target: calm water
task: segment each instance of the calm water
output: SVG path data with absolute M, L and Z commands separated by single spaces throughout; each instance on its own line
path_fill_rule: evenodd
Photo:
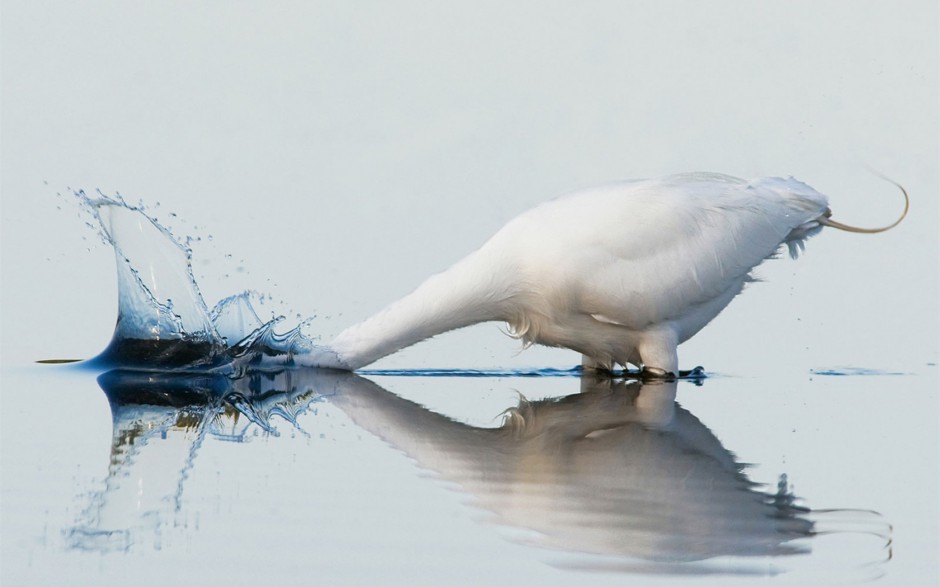
M 111 371 L 104 374 L 76 367 L 36 366 L 8 372 L 3 400 L 3 584 L 154 584 L 208 577 L 219 584 L 292 583 L 305 576 L 335 583 L 499 583 L 539 580 L 553 585 L 588 580 L 602 584 L 636 580 L 725 584 L 731 576 L 773 575 L 802 584 L 878 579 L 889 584 L 922 584 L 936 573 L 936 443 L 921 431 L 935 425 L 933 414 L 919 408 L 932 400 L 935 374 L 818 376 L 799 381 L 714 377 L 697 386 L 690 382 L 641 386 L 635 382 L 586 381 L 570 377 L 367 377 L 311 371 L 258 374 L 240 379 Z

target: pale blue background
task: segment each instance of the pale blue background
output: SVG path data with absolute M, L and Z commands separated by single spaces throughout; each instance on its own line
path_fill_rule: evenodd
M 789 469 L 805 468 L 803 493 L 821 505 L 871 507 L 915 524 L 907 541 L 920 554 L 898 556 L 887 576 L 898 581 L 936 572 L 937 517 L 938 203 L 938 9 L 935 2 L 726 2 L 454 3 L 412 2 L 5 2 L 2 14 L 2 299 L 3 484 L 37 473 L 27 439 L 48 426 L 77 450 L 91 433 L 104 444 L 88 449 L 89 462 L 105 461 L 108 419 L 103 399 L 89 377 L 69 396 L 69 377 L 25 367 L 37 358 L 92 357 L 110 338 L 116 303 L 112 254 L 85 225 L 67 188 L 121 192 L 131 201 L 142 200 L 179 234 L 204 237 L 194 244 L 195 268 L 208 303 L 250 286 L 274 297 L 264 311 L 317 317 L 312 330 L 327 337 L 379 308 L 474 248 L 512 216 L 544 199 L 605 181 L 693 170 L 719 171 L 741 176 L 793 175 L 829 195 L 836 218 L 873 227 L 894 219 L 901 206 L 895 189 L 865 169 L 868 165 L 905 185 L 912 197 L 911 215 L 898 229 L 875 237 L 827 231 L 811 240 L 803 259 L 768 262 L 758 272 L 767 282 L 753 285 L 701 334 L 680 348 L 680 363 L 756 382 L 788 382 L 768 397 L 748 395 L 744 384 L 679 397 L 734 450 L 770 468 L 761 480 L 772 481 L 789 453 Z M 381 362 L 386 368 L 570 366 L 578 360 L 571 352 L 533 349 L 517 355 L 518 344 L 487 324 L 424 343 Z M 857 462 L 838 461 L 851 471 L 869 470 L 864 484 L 914 471 L 915 495 L 892 495 L 893 486 L 873 487 L 844 504 L 845 486 L 824 483 L 833 461 L 854 453 L 848 445 L 827 459 L 823 447 L 844 437 L 870 439 Z M 457 392 L 424 400 L 457 417 L 491 417 L 514 402 L 509 382 L 483 407 Z M 901 378 L 846 378 L 824 395 L 807 386 L 812 370 L 848 368 L 910 374 Z M 32 538 L 12 538 L 3 524 L 3 573 L 33 573 L 24 554 Z M 74 473 L 83 456 L 63 452 L 54 467 L 88 485 L 102 471 Z M 258 464 L 270 458 L 260 444 L 229 458 Z M 53 503 L 68 503 L 78 490 L 61 486 Z M 780 422 L 814 432 L 788 439 Z M 493 558 L 503 548 L 483 536 Z M 55 566 L 56 545 L 42 551 Z M 79 414 L 69 428 L 57 419 Z

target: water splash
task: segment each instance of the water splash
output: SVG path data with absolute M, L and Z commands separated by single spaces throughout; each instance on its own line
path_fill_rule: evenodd
M 243 371 L 246 366 L 276 358 L 279 363 L 289 363 L 293 355 L 313 349 L 312 341 L 302 334 L 300 324 L 283 335 L 273 330 L 284 318 L 276 317 L 266 322 L 259 317 L 252 304 L 253 292 L 245 292 L 226 297 L 209 310 L 193 275 L 190 239 L 181 242 L 172 232 L 148 215 L 142 205 L 130 205 L 121 195 L 107 196 L 99 192 L 94 198 L 78 190 L 75 194 L 93 219 L 92 225 L 115 252 L 118 283 L 118 315 L 112 339 L 104 351 L 92 361 L 97 365 L 113 367 L 205 369 Z

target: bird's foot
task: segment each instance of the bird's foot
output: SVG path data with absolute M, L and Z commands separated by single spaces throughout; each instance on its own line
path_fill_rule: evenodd
M 704 367 L 700 366 L 697 366 L 690 370 L 679 370 L 679 378 L 682 379 L 695 379 L 693 380 L 703 379 L 707 377 Z
M 646 381 L 646 380 L 653 381 L 657 380 L 664 381 L 672 381 L 678 379 L 685 379 L 699 381 L 706 378 L 706 373 L 703 367 L 697 366 L 690 370 L 680 370 L 677 374 L 660 368 L 644 366 L 640 372 L 640 379 Z
M 672 381 L 676 380 L 676 374 L 670 371 L 655 367 L 643 366 L 643 367 L 640 373 L 640 380 L 645 382 L 648 381 Z

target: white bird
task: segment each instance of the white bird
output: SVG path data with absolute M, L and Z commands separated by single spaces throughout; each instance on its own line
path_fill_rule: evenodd
M 510 333 L 526 343 L 568 348 L 582 353 L 584 367 L 608 371 L 615 365 L 634 365 L 653 376 L 678 375 L 677 346 L 692 337 L 724 309 L 750 279 L 751 270 L 786 244 L 793 259 L 803 250 L 805 240 L 825 226 L 859 232 L 879 232 L 897 225 L 909 210 L 906 191 L 904 213 L 893 225 L 874 229 L 857 229 L 831 220 L 826 196 L 796 179 L 766 178 L 749 181 L 714 173 L 690 173 L 614 184 L 567 195 L 535 207 L 510 221 L 480 248 L 446 270 L 427 279 L 416 290 L 367 319 L 344 330 L 329 345 L 293 358 L 300 365 L 355 370 L 424 339 L 469 325 L 492 321 L 508 323 Z

